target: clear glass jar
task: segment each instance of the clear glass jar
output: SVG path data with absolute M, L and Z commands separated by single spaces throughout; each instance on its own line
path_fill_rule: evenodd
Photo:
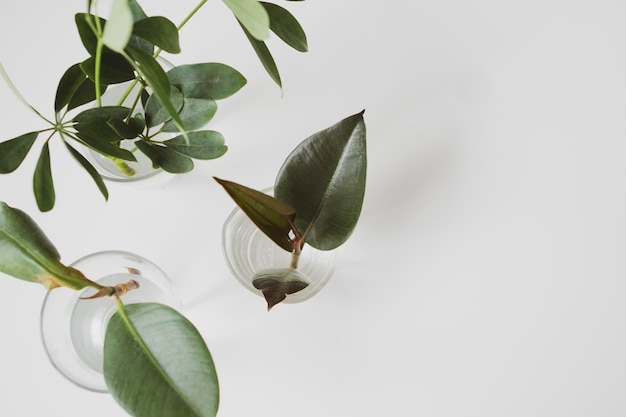
M 78 291 L 62 287 L 49 290 L 44 300 L 40 320 L 42 341 L 49 358 L 56 369 L 74 384 L 89 390 L 99 392 L 108 392 L 103 374 L 103 355 L 104 337 L 109 319 L 116 311 L 115 301 L 109 297 L 86 300 L 82 298 L 95 294 L 95 289 L 89 288 Z M 103 285 L 112 286 L 134 280 L 139 283 L 140 287 L 122 296 L 122 300 L 126 304 L 145 302 L 158 302 L 178 309 L 180 302 L 175 287 L 166 274 L 154 264 L 142 257 L 131 253 L 120 251 L 106 251 L 88 255 L 70 265 L 81 271 L 90 279 Z
M 255 273 L 265 269 L 290 267 L 291 254 L 280 247 L 264 234 L 247 216 L 240 208 L 236 207 L 227 218 L 224 224 L 222 234 L 222 248 L 227 265 L 233 276 L 247 289 L 258 295 L 263 296 L 262 292 L 254 287 L 252 283 Z M 324 287 L 333 274 L 338 258 L 338 249 L 330 251 L 321 251 L 305 244 L 300 257 L 297 270 L 307 277 L 309 285 L 301 291 L 288 295 L 282 303 L 296 303 L 304 301 L 316 294 Z M 263 192 L 271 195 L 274 187 L 263 190 Z

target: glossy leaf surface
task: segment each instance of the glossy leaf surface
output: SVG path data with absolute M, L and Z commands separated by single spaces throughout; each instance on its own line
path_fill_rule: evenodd
M 255 0 L 223 0 L 225 4 L 229 7 L 235 16 L 239 21 L 256 40 L 265 40 L 269 35 L 269 17 L 266 11 L 259 1 Z
M 273 3 L 261 2 L 261 3 L 268 13 L 270 20 L 270 29 L 277 35 L 287 44 L 298 51 L 302 52 L 306 52 L 308 49 L 306 34 L 297 20 L 289 11 Z
M 112 50 L 116 52 L 122 52 L 127 45 L 133 29 L 133 15 L 128 0 L 112 0 L 112 6 L 109 18 L 104 28 L 102 38 L 103 43 Z
M 306 276 L 301 272 L 296 269 L 290 268 L 273 268 L 257 272 L 253 278 L 252 282 L 253 286 L 262 292 L 268 304 L 268 312 L 274 306 L 286 299 L 288 295 L 301 291 L 309 285 Z
M 195 159 L 206 160 L 214 159 L 223 155 L 227 150 L 223 135 L 215 131 L 196 131 L 187 133 L 187 138 L 181 135 L 163 142 L 167 147 L 174 150 L 179 153 Z
M 90 282 L 82 273 L 61 263 L 59 253 L 32 218 L 22 211 L 8 206 L 5 202 L 0 202 L 0 272 L 27 281 L 40 283 L 49 289 L 62 285 L 77 289 L 86 287 Z
M 137 36 L 159 47 L 167 52 L 176 54 L 181 52 L 178 30 L 174 24 L 166 18 L 161 16 L 154 16 L 135 22 L 132 33 Z
M 331 250 L 341 245 L 351 234 L 359 218 L 364 198 L 366 174 L 366 130 L 362 112 L 349 117 L 330 127 L 314 134 L 298 145 L 285 161 L 278 174 L 275 185 L 275 196 L 282 201 L 293 206 L 297 211 L 296 225 L 308 244 L 320 250 Z
M 103 28 L 106 22 L 104 19 L 95 16 L 91 14 L 81 13 L 77 13 L 75 16 L 75 21 L 80 38 L 83 45 L 89 54 L 93 56 L 96 54 L 97 44 L 97 38 L 87 21 L 90 19 L 95 22 L 95 19 L 99 19 L 100 24 Z
M 49 148 L 48 141 L 43 145 L 35 170 L 33 180 L 33 188 L 39 210 L 43 212 L 49 211 L 54 207 L 55 201 L 55 193 L 51 170 Z
M 220 100 L 228 97 L 234 94 L 246 84 L 246 80 L 241 73 L 229 66 L 219 63 L 198 63 L 200 64 L 181 65 L 170 70 L 167 74 L 172 84 L 178 88 L 186 98 L 194 98 Z
M 31 132 L 9 140 L 0 143 L 0 174 L 6 174 L 15 171 L 24 160 L 38 136 L 38 132 Z
M 257 227 L 278 245 L 287 251 L 292 252 L 294 248 L 290 235 L 292 231 L 292 224 L 296 215 L 295 209 L 287 204 L 271 196 L 258 191 L 230 181 L 214 178 L 223 187 L 235 202 L 250 219 L 254 222 Z
M 129 304 L 123 308 L 125 313 L 119 311 L 113 315 L 107 327 L 104 345 L 104 375 L 109 390 L 118 403 L 128 412 L 135 417 L 170 417 L 174 416 L 197 417 L 215 417 L 219 402 L 219 391 L 217 375 L 211 355 L 199 332 L 188 320 L 170 307 L 153 303 Z

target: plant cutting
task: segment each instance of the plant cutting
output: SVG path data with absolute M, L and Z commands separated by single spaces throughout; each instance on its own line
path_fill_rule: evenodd
M 290 296 L 306 289 L 311 284 L 311 278 L 299 270 L 300 258 L 306 244 L 317 250 L 330 251 L 339 247 L 350 237 L 358 221 L 364 200 L 367 162 L 366 153 L 366 130 L 362 111 L 310 136 L 298 145 L 285 160 L 277 175 L 272 195 L 224 179 L 216 178 L 239 207 L 259 229 L 264 234 L 279 247 L 292 255 L 284 267 L 264 269 L 255 272 L 254 276 L 250 277 L 252 285 L 264 296 L 270 309 Z
M 149 302 L 126 304 L 123 300 L 129 291 L 140 291 L 141 271 L 130 268 L 128 273 L 137 278 L 105 286 L 85 275 L 82 271 L 62 263 L 58 251 L 32 219 L 25 213 L 0 201 L 0 272 L 25 281 L 42 284 L 49 292 L 70 291 L 92 291 L 83 297 L 82 303 L 100 302 L 104 299 L 114 304 L 115 312 L 106 325 L 103 352 L 103 373 L 108 389 L 118 403 L 131 415 L 150 417 L 193 416 L 212 417 L 216 415 L 219 401 L 219 392 L 217 376 L 211 355 L 201 336 L 193 325 L 175 309 L 159 303 Z
M 162 52 L 180 54 L 179 32 L 208 0 L 201 0 L 178 26 L 164 16 L 148 16 L 136 0 L 113 0 L 111 12 L 107 20 L 97 14 L 97 0 L 87 0 L 87 12 L 74 15 L 79 36 L 88 54 L 85 60 L 68 68 L 59 80 L 54 103 L 54 118 L 47 118 L 27 102 L 0 64 L 0 73 L 17 98 L 49 126 L 31 131 L 0 143 L 0 173 L 11 173 L 19 167 L 38 139 L 43 138 L 34 172 L 33 191 L 40 211 L 50 211 L 55 205 L 55 192 L 51 167 L 50 140 L 57 136 L 71 155 L 91 177 L 104 197 L 108 200 L 108 191 L 101 174 L 83 153 L 89 151 L 111 160 L 123 175 L 133 176 L 135 171 L 131 164 L 142 154 L 156 167 L 171 173 L 185 173 L 194 169 L 193 159 L 206 160 L 221 157 L 227 150 L 222 134 L 204 128 L 217 111 L 216 101 L 230 97 L 246 84 L 245 77 L 229 65 L 212 62 L 178 65 L 166 71 L 158 58 Z M 268 74 L 282 88 L 280 73 L 265 42 L 271 31 L 293 48 L 303 52 L 307 50 L 306 36 L 299 23 L 291 13 L 276 4 L 251 0 L 222 0 L 233 13 Z M 107 106 L 103 101 L 107 91 L 113 85 L 123 86 L 116 103 Z

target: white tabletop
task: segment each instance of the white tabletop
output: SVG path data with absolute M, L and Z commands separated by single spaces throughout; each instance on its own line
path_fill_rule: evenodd
M 626 414 L 623 394 L 625 369 L 626 213 L 626 47 L 626 3 L 613 1 L 495 1 L 396 2 L 312 1 L 281 3 L 298 17 L 308 34 L 310 53 L 300 54 L 275 41 L 271 45 L 284 80 L 284 94 L 269 80 L 224 4 L 212 1 L 181 31 L 182 55 L 168 57 L 175 63 L 218 61 L 234 66 L 248 78 L 248 86 L 223 102 L 210 126 L 224 134 L 230 149 L 222 159 L 197 163 L 194 172 L 178 176 L 165 174 L 134 184 L 108 183 L 111 197 L 106 203 L 92 182 L 56 142 L 51 149 L 58 204 L 51 213 L 38 213 L 31 189 L 35 152 L 16 173 L 0 176 L 0 199 L 34 216 L 68 263 L 92 252 L 110 249 L 130 250 L 159 264 L 181 287 L 184 314 L 198 326 L 214 356 L 221 384 L 220 417 L 359 417 L 621 416 Z M 279 305 L 267 314 L 264 302 L 230 277 L 221 252 L 221 226 L 234 204 L 210 177 L 214 175 L 258 188 L 270 186 L 283 159 L 296 144 L 309 135 L 365 108 L 369 158 L 367 195 L 360 224 L 343 248 L 335 276 L 319 294 L 303 304 Z M 85 392 L 66 381 L 49 363 L 39 339 L 39 311 L 45 292 L 44 288 L 1 275 L 0 416 L 124 416 L 110 395 Z M 0 60 L 28 101 L 49 116 L 58 79 L 66 68 L 86 57 L 74 28 L 73 13 L 83 12 L 84 2 L 4 2 L 0 7 Z M 44 126 L 0 84 L 0 139 L 8 139 Z M 196 3 L 158 0 L 143 4 L 149 15 L 165 15 L 178 23 Z

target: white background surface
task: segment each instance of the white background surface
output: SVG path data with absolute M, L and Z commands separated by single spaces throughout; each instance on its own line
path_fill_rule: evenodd
M 0 177 L 0 199 L 33 215 L 69 263 L 91 252 L 109 249 L 129 250 L 155 261 L 179 283 L 184 299 L 183 313 L 197 325 L 214 355 L 221 383 L 220 417 L 529 416 L 626 416 L 625 299 L 626 200 L 625 187 L 626 40 L 626 4 L 621 1 L 492 1 L 382 2 L 347 0 L 280 3 L 296 15 L 309 35 L 310 53 L 300 55 L 277 42 L 271 44 L 283 76 L 285 97 L 269 80 L 224 4 L 214 0 L 182 32 L 183 54 L 171 59 L 176 63 L 220 61 L 238 68 L 250 81 L 238 95 L 223 101 L 211 127 L 225 134 L 230 151 L 220 160 L 198 163 L 194 172 L 180 176 L 163 175 L 133 185 L 109 183 L 111 198 L 106 204 L 87 175 L 55 143 L 52 158 L 58 201 L 52 213 L 38 213 L 30 185 L 36 157 L 33 153 L 16 173 Z M 304 137 L 364 108 L 368 128 L 369 178 L 364 212 L 353 238 L 342 248 L 342 260 L 331 282 L 315 298 L 299 305 L 280 305 L 267 314 L 263 300 L 247 291 L 228 274 L 220 249 L 221 225 L 234 205 L 211 178 L 212 174 L 260 188 L 271 185 L 283 158 Z M 50 366 L 39 339 L 39 311 L 45 289 L 3 276 L 0 285 L 0 416 L 124 416 L 112 397 L 76 389 Z M 57 80 L 65 69 L 86 56 L 74 31 L 73 14 L 84 10 L 84 2 L 4 2 L 0 7 L 0 60 L 29 102 L 50 116 Z M 0 84 L 0 138 L 7 139 L 44 126 Z M 180 21 L 194 5 L 194 1 L 145 1 L 146 12 Z

